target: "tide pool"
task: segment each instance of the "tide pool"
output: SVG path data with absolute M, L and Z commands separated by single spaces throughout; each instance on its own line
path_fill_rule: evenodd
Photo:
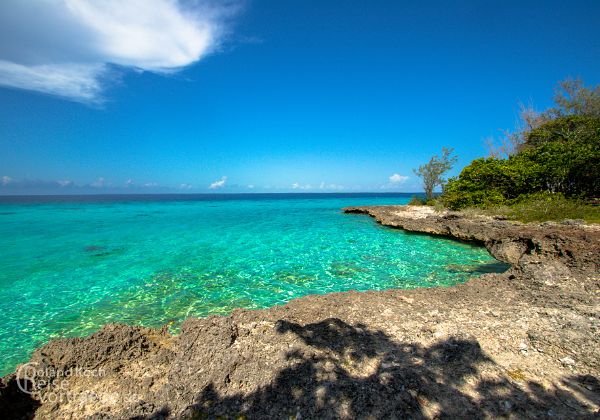
M 228 313 L 234 308 L 266 308 L 309 294 L 354 290 L 373 290 L 455 285 L 483 272 L 503 271 L 506 267 L 491 257 L 484 248 L 445 239 L 413 234 L 380 226 L 368 216 L 343 214 L 340 210 L 344 205 L 405 204 L 411 196 L 362 194 L 282 195 L 231 195 L 39 198 L 0 198 L 0 309 L 3 321 L 0 325 L 0 376 L 8 373 L 28 358 L 33 350 L 53 338 L 86 335 L 111 322 L 158 327 L 169 322 L 175 331 L 186 317 Z

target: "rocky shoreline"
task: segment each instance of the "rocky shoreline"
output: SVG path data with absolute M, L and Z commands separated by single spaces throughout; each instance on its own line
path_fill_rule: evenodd
M 576 223 L 525 224 L 453 212 L 436 212 L 428 207 L 376 206 L 345 208 L 344 212 L 368 214 L 385 226 L 481 243 L 498 259 L 512 265 L 506 273 L 484 275 L 461 285 L 448 288 L 339 293 L 301 298 L 284 305 L 263 310 L 236 310 L 229 316 L 186 320 L 179 335 L 170 335 L 165 328 L 161 330 L 110 324 L 87 338 L 54 340 L 34 353 L 29 364 L 0 382 L 0 412 L 3 418 L 209 418 L 366 418 L 395 417 L 430 418 L 443 416 L 469 418 L 504 417 L 592 418 L 600 414 L 600 227 Z M 22 392 L 22 387 L 35 391 L 30 394 Z

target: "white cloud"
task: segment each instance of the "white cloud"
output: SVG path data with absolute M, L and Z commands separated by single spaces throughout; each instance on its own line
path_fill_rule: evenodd
M 395 184 L 400 183 L 402 183 L 409 179 L 409 177 L 407 176 L 405 176 L 395 173 L 389 177 L 390 182 Z
M 323 181 L 318 185 L 318 189 L 327 191 L 328 190 L 338 191 L 351 189 L 353 189 L 340 184 L 336 184 L 332 183 L 328 184 Z M 308 185 L 309 188 L 312 188 L 312 186 Z
M 183 184 L 180 184 L 179 189 L 184 190 L 188 190 L 193 188 L 193 185 L 185 183 L 181 183 Z
M 101 177 L 99 178 L 91 184 L 92 187 L 96 187 L 100 188 L 105 186 L 106 185 L 105 180 L 103 177 Z
M 7 185 L 12 182 L 12 178 L 8 176 L 3 176 L 1 180 L 1 184 L 3 185 Z
M 214 182 L 209 185 L 209 189 L 217 189 L 221 188 L 225 186 L 227 180 L 227 176 L 223 176 L 220 180 Z
M 292 189 L 299 189 L 306 190 L 314 188 L 309 184 L 304 185 L 300 184 L 297 182 L 296 182 L 291 185 Z
M 218 5 L 210 0 L 199 0 L 185 3 L 179 0 L 1 0 L 0 4 L 0 85 L 42 92 L 84 102 L 100 102 L 105 79 L 110 73 L 110 65 L 159 73 L 169 73 L 194 63 L 217 48 L 224 32 L 224 21 L 235 9 L 232 2 Z
M 99 100 L 102 89 L 99 80 L 107 70 L 104 65 L 88 64 L 41 65 L 27 66 L 0 59 L 0 85 L 23 89 L 32 90 L 85 102 L 94 102 Z

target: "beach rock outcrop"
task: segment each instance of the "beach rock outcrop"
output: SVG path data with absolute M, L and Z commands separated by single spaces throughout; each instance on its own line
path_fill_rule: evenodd
M 600 271 L 600 226 L 581 224 L 548 222 L 541 224 L 526 224 L 480 215 L 467 215 L 461 212 L 439 211 L 427 206 L 366 206 L 364 207 L 350 207 L 343 209 L 346 213 L 360 213 L 370 215 L 383 225 L 410 231 L 448 237 L 483 244 L 495 258 L 521 268 L 524 264 L 545 262 L 552 264 L 562 263 L 571 269 L 587 271 Z

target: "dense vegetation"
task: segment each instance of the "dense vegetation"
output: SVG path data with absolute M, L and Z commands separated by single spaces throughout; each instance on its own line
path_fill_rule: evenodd
M 562 82 L 555 98 L 557 107 L 542 113 L 536 113 L 530 109 L 523 110 L 523 128 L 515 133 L 506 135 L 501 147 L 491 157 L 477 159 L 463 169 L 458 177 L 450 179 L 444 188 L 440 199 L 444 205 L 452 209 L 471 207 L 488 209 L 500 206 L 512 206 L 515 211 L 525 205 L 547 209 L 551 207 L 581 209 L 586 215 L 585 202 L 600 197 L 600 86 L 590 90 L 578 80 Z M 549 212 L 543 212 L 533 218 L 549 220 L 553 219 Z M 589 209 L 593 214 L 598 214 L 598 209 Z M 515 218 L 527 219 L 516 214 Z M 499 157 L 504 153 L 506 158 Z

